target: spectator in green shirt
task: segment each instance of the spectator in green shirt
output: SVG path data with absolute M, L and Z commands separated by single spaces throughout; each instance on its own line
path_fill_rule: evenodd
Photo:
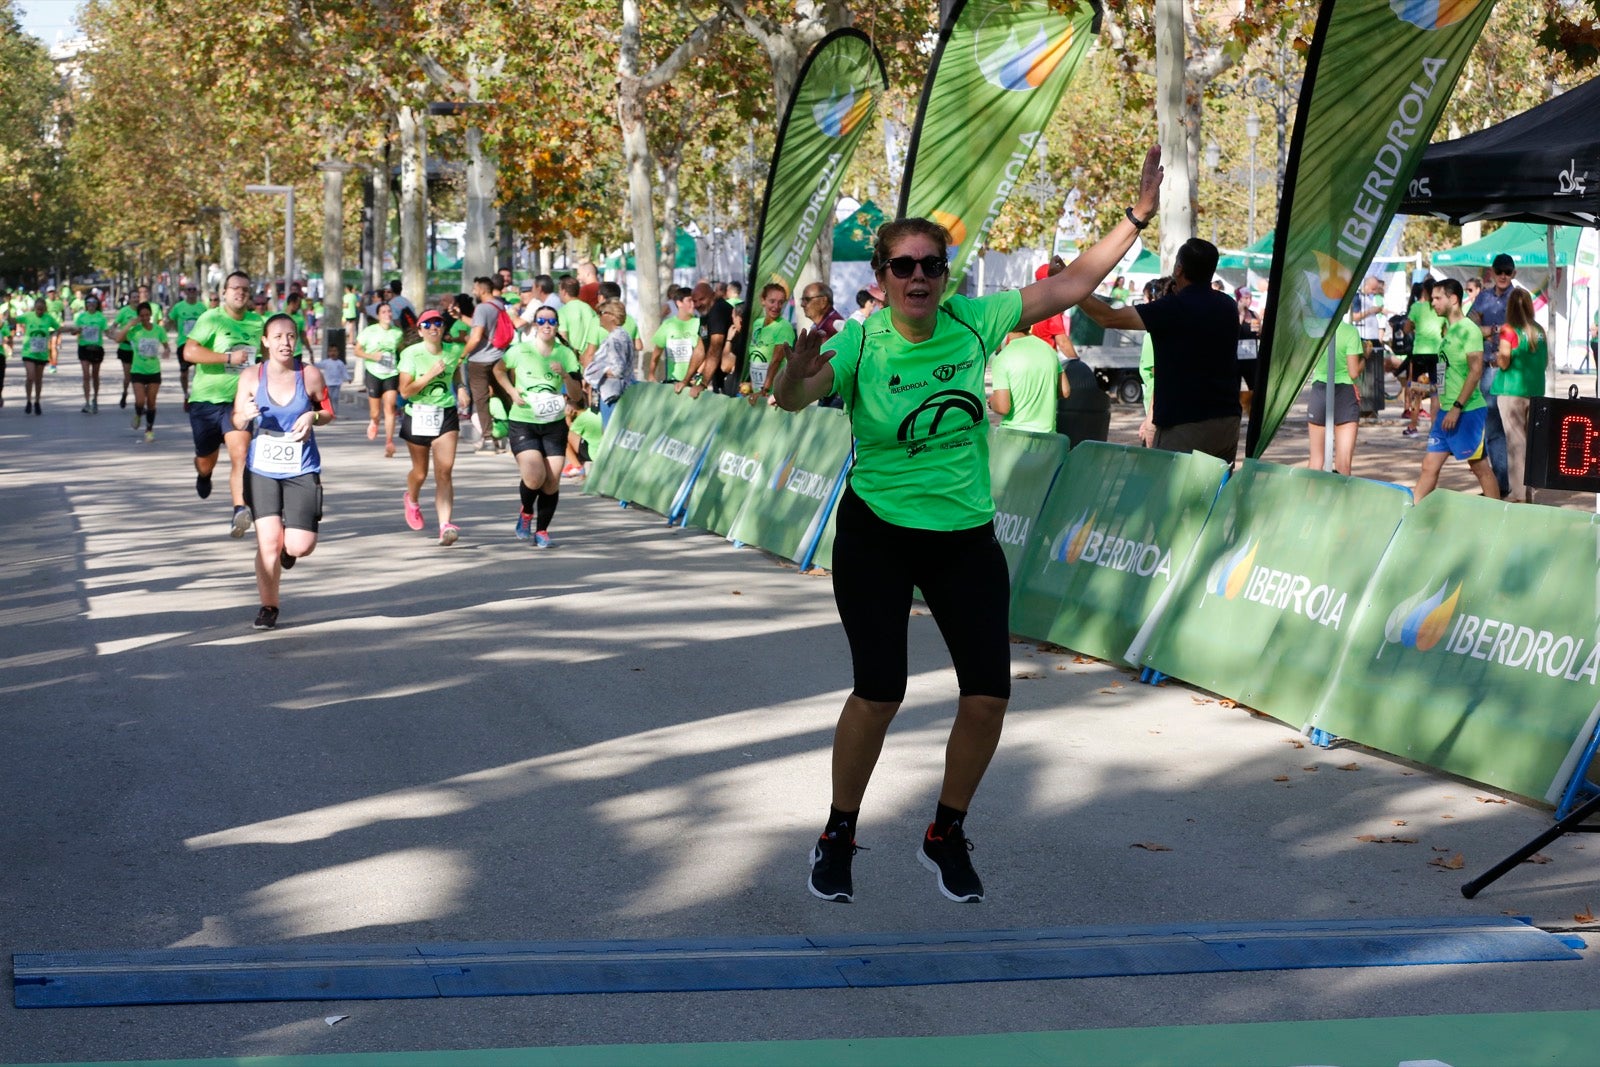
M 991 362 L 992 387 L 989 398 L 989 408 L 1001 417 L 1001 428 L 1051 434 L 1056 428 L 1057 399 L 1066 399 L 1069 393 L 1056 351 L 1049 345 L 1031 334 L 1014 334 Z
M 1508 299 L 1506 323 L 1500 330 L 1496 363 L 1500 372 L 1495 381 L 1494 401 L 1500 414 L 1507 445 L 1509 493 L 1505 499 L 1517 502 L 1530 502 L 1524 479 L 1530 398 L 1544 395 L 1548 354 L 1546 334 L 1535 320 L 1532 299 L 1526 289 L 1513 289 Z

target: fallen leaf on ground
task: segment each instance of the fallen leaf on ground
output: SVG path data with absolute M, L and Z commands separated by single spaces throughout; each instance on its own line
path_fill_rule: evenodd
M 1114 689 L 1123 687 L 1125 683 L 1119 682 L 1111 682 L 1110 688 Z
M 1474 799 L 1485 804 L 1507 804 L 1509 800 L 1502 798 L 1475 796 Z
M 1092 664 L 1098 662 L 1096 659 L 1079 655 L 1075 655 L 1072 661 L 1076 664 Z
M 1218 701 L 1219 706 L 1223 708 L 1230 709 L 1239 707 L 1238 703 L 1230 699 L 1222 699 Z
M 635 672 L 642 672 L 644 668 L 635 667 L 630 669 Z
M 1336 769 L 1343 771 L 1354 771 L 1360 769 L 1360 764 L 1352 762 L 1348 764 L 1339 766 Z
M 1417 843 L 1416 839 L 1391 835 L 1385 836 L 1367 834 L 1356 836 L 1356 840 L 1369 843 L 1391 843 L 1410 844 Z
M 1052 654 L 1063 655 L 1068 654 L 1070 650 L 1060 645 L 1049 642 L 1042 642 L 1036 646 L 1039 651 Z
M 1309 772 L 1315 772 L 1319 769 L 1317 765 L 1307 765 L 1300 768 L 1304 771 Z
M 1099 693 L 1109 695 L 1115 695 L 1115 690 L 1110 688 L 1103 688 L 1098 690 Z
M 1536 853 L 1524 859 L 1520 862 L 1524 863 L 1540 865 L 1552 862 L 1551 858 L 1540 853 Z
M 1147 851 L 1156 852 L 1160 852 L 1173 851 L 1170 847 L 1158 843 L 1150 842 L 1137 842 L 1128 847 L 1142 849 Z
M 1191 697 L 1192 702 L 1197 705 L 1207 705 L 1215 703 L 1214 700 L 1207 698 Z
M 1445 814 L 1440 817 L 1443 819 L 1453 819 L 1455 816 L 1452 814 Z
M 1573 916 L 1574 920 L 1581 924 L 1585 924 L 1592 923 L 1596 921 L 1592 911 L 1592 906 L 1586 906 L 1586 910 Z
M 1015 679 L 1022 680 L 1036 680 L 1042 678 L 1043 674 L 1023 671 L 1025 672 L 1017 672 L 1014 676 Z
M 808 576 L 828 576 L 830 572 L 824 568 L 818 567 L 814 567 L 802 572 Z
M 1399 819 L 1391 821 L 1394 826 L 1403 826 L 1407 825 L 1407 820 Z
M 1272 780 L 1276 782 L 1285 782 L 1289 781 L 1289 775 L 1277 775 L 1279 776 L 1274 776 Z
M 1453 870 L 1461 870 L 1465 865 L 1464 855 L 1461 853 L 1457 853 L 1449 859 L 1441 857 L 1437 857 L 1429 861 L 1429 865 L 1433 865 L 1442 869 Z
M 1302 749 L 1305 747 L 1305 743 L 1299 738 L 1290 737 L 1290 738 L 1281 739 L 1286 743 L 1297 749 Z
M 731 595 L 737 596 L 741 596 L 742 592 L 738 590 L 732 590 Z
M 910 614 L 913 616 L 921 616 L 925 614 L 922 610 L 912 610 Z
M 1058 671 L 1063 671 L 1067 670 L 1067 666 L 1064 664 L 1058 664 L 1053 668 Z

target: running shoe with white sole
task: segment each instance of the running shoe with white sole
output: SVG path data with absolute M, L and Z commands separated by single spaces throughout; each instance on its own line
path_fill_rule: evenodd
M 279 614 L 279 609 L 275 607 L 262 606 L 259 611 L 253 623 L 253 628 L 259 630 L 269 630 L 275 628 Z
M 411 498 L 408 492 L 403 494 L 403 504 L 406 523 L 410 529 L 417 531 L 423 530 L 424 521 L 420 505 Z
M 150 443 L 154 441 L 155 437 L 153 430 L 146 430 L 143 436 L 145 442 Z
M 252 523 L 252 519 L 249 509 L 241 505 L 235 506 L 230 525 L 230 537 L 240 540 L 249 529 Z
M 549 534 L 543 531 L 536 531 L 533 537 L 533 547 L 539 549 L 545 549 L 551 547 L 551 540 Z
M 853 882 L 851 869 L 853 856 L 860 849 L 853 839 L 846 839 L 835 834 L 820 836 L 810 855 L 811 868 L 807 884 L 809 892 L 820 899 L 832 902 L 853 903 Z
M 930 823 L 917 853 L 919 860 L 925 868 L 935 874 L 937 887 L 943 896 L 952 901 L 966 903 L 980 903 L 984 897 L 982 884 L 970 860 L 969 853 L 974 847 L 965 837 L 960 824 L 952 825 L 942 837 L 934 835 L 934 825 Z
M 519 516 L 515 528 L 515 534 L 518 539 L 524 541 L 529 540 L 531 533 L 531 527 L 533 516 L 525 511 L 520 511 Z
M 459 528 L 453 524 L 445 524 L 440 527 L 439 544 L 447 547 L 453 545 L 459 539 Z

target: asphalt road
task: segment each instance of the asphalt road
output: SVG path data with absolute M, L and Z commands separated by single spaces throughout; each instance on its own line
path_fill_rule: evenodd
M 403 465 L 364 438 L 364 402 L 346 402 L 342 421 L 323 431 L 327 511 L 320 547 L 285 578 L 280 629 L 254 633 L 253 538 L 230 540 L 225 482 L 208 502 L 194 497 L 188 429 L 176 403 L 163 407 L 155 443 L 143 443 L 110 397 L 96 417 L 79 414 L 75 365 L 48 379 L 44 416 L 22 415 L 20 369 L 12 365 L 0 428 L 0 952 L 342 943 L 925 931 L 1292 918 L 1519 914 L 1562 927 L 1599 900 L 1600 844 L 1569 836 L 1471 902 L 1458 885 L 1549 824 L 1548 812 L 1374 752 L 1301 747 L 1296 731 L 1175 684 L 1148 688 L 1114 667 L 1015 643 L 1016 692 L 1004 741 L 968 824 L 990 900 L 973 907 L 945 902 L 912 854 L 934 802 L 956 685 L 931 618 L 910 619 L 912 685 L 863 810 L 854 906 L 822 904 L 804 890 L 805 855 L 827 809 L 828 743 L 850 676 L 828 578 L 803 575 L 761 553 L 566 489 L 547 552 L 514 541 L 516 475 L 510 459 L 461 454 L 456 470 L 460 544 L 446 550 L 402 524 Z M 650 1042 L 939 1035 L 1201 1023 L 1590 1008 L 1598 973 L 1590 953 L 1582 962 L 1280 972 L 839 990 L 36 1010 L 0 1005 L 0 1062 Z M 1417 844 L 1365 844 L 1357 836 L 1393 834 L 1400 820 Z M 1459 852 L 1467 866 L 1457 873 L 1428 863 Z

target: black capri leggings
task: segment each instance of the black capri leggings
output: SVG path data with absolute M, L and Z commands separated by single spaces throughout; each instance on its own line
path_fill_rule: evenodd
M 1010 699 L 1009 571 L 991 523 L 960 531 L 933 531 L 897 526 L 882 519 L 848 487 L 839 501 L 833 559 L 835 599 L 851 650 L 855 696 L 874 702 L 902 702 L 908 674 L 907 628 L 914 587 L 919 587 L 951 654 L 962 696 L 986 696 Z

